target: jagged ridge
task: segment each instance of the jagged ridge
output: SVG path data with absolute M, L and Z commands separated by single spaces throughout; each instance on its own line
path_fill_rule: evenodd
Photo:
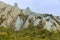
M 19 9 L 16 3 L 15 6 L 13 6 L 6 4 L 2 2 L 0 2 L 0 26 L 14 28 L 15 30 L 19 30 L 23 28 L 24 28 L 24 29 L 30 26 L 30 25 L 34 25 L 32 26 L 37 27 L 38 26 L 40 28 L 44 27 L 42 28 L 46 29 L 50 31 L 54 30 L 55 31 L 60 29 L 60 16 L 54 16 L 50 14 L 40 14 L 32 12 L 28 6 L 26 9 Z

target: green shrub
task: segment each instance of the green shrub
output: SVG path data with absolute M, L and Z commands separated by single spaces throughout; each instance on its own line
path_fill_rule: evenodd
M 50 32 L 45 29 L 32 28 L 23 29 L 18 31 L 13 30 L 15 29 L 8 28 L 0 27 L 0 40 L 60 40 L 60 31 L 56 32 L 52 32 L 54 31 Z M 31 29 L 32 29 L 32 30 L 31 31 Z

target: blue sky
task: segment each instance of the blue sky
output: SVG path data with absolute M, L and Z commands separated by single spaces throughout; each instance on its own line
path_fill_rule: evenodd
M 13 5 L 14 5 L 15 2 L 17 2 L 19 8 L 21 8 L 25 9 L 26 7 L 30 7 L 31 10 L 35 12 L 42 13 L 47 13 L 60 16 L 60 0 L 0 0 L 1 1 L 2 1 L 8 4 Z

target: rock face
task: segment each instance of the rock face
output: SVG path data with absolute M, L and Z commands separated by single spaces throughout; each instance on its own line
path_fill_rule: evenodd
M 54 16 L 50 14 L 41 14 L 32 12 L 28 6 L 26 9 L 19 9 L 16 3 L 15 4 L 14 6 L 9 5 L 2 2 L 0 2 L 0 26 L 14 28 L 15 30 L 19 30 L 23 28 L 24 28 L 24 29 L 32 25 L 35 27 L 43 28 L 48 30 L 51 31 L 53 30 L 54 31 L 60 30 L 60 16 Z
M 15 28 L 16 30 L 20 30 L 21 26 L 22 26 L 23 22 L 21 18 L 21 17 L 18 16 L 15 23 Z

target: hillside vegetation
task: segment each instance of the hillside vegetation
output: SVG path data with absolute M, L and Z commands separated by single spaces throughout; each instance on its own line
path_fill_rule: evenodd
M 50 32 L 45 29 L 40 28 L 42 29 L 36 28 L 32 28 L 30 25 L 29 28 L 25 29 L 22 30 L 22 29 L 19 31 L 15 31 L 14 29 L 8 28 L 0 27 L 0 40 L 60 40 L 60 31 L 56 32 L 57 31 L 52 31 Z

